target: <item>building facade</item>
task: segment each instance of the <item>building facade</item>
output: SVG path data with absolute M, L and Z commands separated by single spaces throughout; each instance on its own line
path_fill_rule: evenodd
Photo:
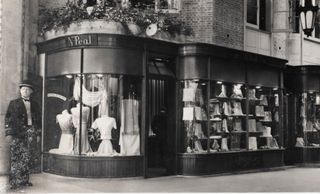
M 2 93 L 0 126 L 4 126 L 4 117 L 9 100 L 18 96 L 18 84 L 23 79 L 34 79 L 39 89 L 36 93 L 40 101 L 42 94 L 58 93 L 54 81 L 60 79 L 61 83 L 75 84 L 77 78 L 77 74 L 89 76 L 95 74 L 103 74 L 103 78 L 116 84 L 121 84 L 121 76 L 130 76 L 128 80 L 124 79 L 123 88 L 130 89 L 129 83 L 132 75 L 138 98 L 145 102 L 153 93 L 148 93 L 148 82 L 166 85 L 167 90 L 177 95 L 175 102 L 165 102 L 183 111 L 181 103 L 193 104 L 183 100 L 183 94 L 178 92 L 193 86 L 192 80 L 202 80 L 196 84 L 203 84 L 202 92 L 216 92 L 216 82 L 223 81 L 227 83 L 228 91 L 237 83 L 243 84 L 253 89 L 257 86 L 266 87 L 265 92 L 273 92 L 272 88 L 284 89 L 282 66 L 286 63 L 293 66 L 316 65 L 320 64 L 320 58 L 317 54 L 320 50 L 319 27 L 318 16 L 316 28 L 312 37 L 305 37 L 301 31 L 298 18 L 296 14 L 297 0 L 242 0 L 238 1 L 230 0 L 203 0 L 141 1 L 178 17 L 193 29 L 192 37 L 178 41 L 167 36 L 168 45 L 160 41 L 146 39 L 140 37 L 129 39 L 107 35 L 118 33 L 107 28 L 89 33 L 91 38 L 96 37 L 97 43 L 90 45 L 79 45 L 75 47 L 62 43 L 67 38 L 73 38 L 74 33 L 61 35 L 54 34 L 50 39 L 41 37 L 38 29 L 39 11 L 45 8 L 58 8 L 66 5 L 67 0 L 44 0 L 6 1 L 2 0 L 0 6 L 0 18 L 1 75 L 1 89 L 8 92 Z M 206 162 L 230 160 L 229 156 L 220 154 L 218 158 L 214 155 L 202 163 L 201 154 L 196 157 L 181 154 L 187 150 L 188 146 L 184 143 L 179 144 L 185 133 L 176 131 L 169 143 L 177 151 L 169 154 L 171 159 L 177 163 L 171 170 L 176 173 L 185 174 L 206 174 L 206 169 L 192 169 L 190 165 L 195 164 L 206 164 Z M 123 49 L 123 53 L 134 63 L 136 59 L 130 55 L 139 56 L 136 64 L 143 64 L 137 72 L 124 67 L 117 72 L 117 68 L 106 69 L 102 67 L 105 59 L 101 57 L 101 66 L 99 66 L 99 58 L 93 58 L 98 55 L 91 50 L 95 48 L 102 55 L 116 56 L 121 54 L 108 50 L 112 48 Z M 152 118 L 148 118 L 147 110 L 153 117 L 164 102 L 160 102 L 151 108 L 142 103 L 140 109 L 144 110 L 139 117 L 141 129 L 140 136 L 147 138 L 140 144 L 141 150 L 141 155 L 148 155 L 148 150 L 144 144 L 148 144 L 149 128 Z M 43 137 L 48 134 L 56 137 L 50 140 L 43 139 L 43 148 L 46 152 L 44 162 L 70 161 L 70 156 L 62 157 L 48 154 L 51 149 L 57 148 L 60 134 L 49 133 L 54 120 L 42 124 L 45 127 Z M 7 157 L 1 157 L 0 164 L 0 172 L 6 174 L 8 167 L 8 146 L 5 142 L 4 132 L 1 135 L 0 154 Z M 142 157 L 135 157 L 130 161 L 135 161 L 135 167 L 142 172 L 132 172 L 129 176 L 143 176 L 143 164 L 147 163 L 156 165 L 157 158 L 148 160 Z M 277 139 L 280 148 L 285 148 L 287 143 L 285 111 L 280 111 L 282 138 Z M 155 79 L 162 73 L 143 72 L 151 62 L 155 61 L 155 69 L 159 69 L 162 62 L 167 67 L 164 80 Z M 173 119 L 171 128 L 187 125 L 186 120 L 180 119 L 183 115 L 176 114 L 169 110 Z M 254 77 L 253 73 L 261 74 L 267 72 L 276 80 L 260 80 Z M 249 149 L 250 134 L 246 133 L 242 138 L 243 143 L 242 148 Z M 245 128 L 249 128 L 250 113 L 246 113 L 241 119 Z M 211 66 L 217 68 L 225 77 L 219 77 L 214 71 L 208 74 L 202 70 L 207 69 L 209 73 Z M 238 71 L 228 74 L 228 70 L 221 70 L 224 62 Z M 97 60 L 97 69 L 89 67 L 90 57 Z M 250 100 L 242 102 L 243 109 L 250 110 Z M 75 67 L 70 67 L 67 62 L 76 61 L 81 65 Z M 45 88 L 42 92 L 42 80 L 47 74 L 48 76 Z M 128 41 L 132 44 L 130 48 L 123 47 L 122 41 Z M 255 64 L 259 66 L 260 62 L 255 60 L 264 60 L 266 65 L 256 69 Z M 182 86 L 171 80 L 174 73 Z M 151 146 L 155 143 L 150 140 L 149 155 L 153 155 Z M 250 152 L 241 160 L 247 160 L 252 157 Z M 72 75 L 72 79 L 66 80 L 60 76 Z M 255 159 L 261 161 L 268 155 L 261 155 Z M 191 68 L 199 74 L 192 74 L 186 70 Z M 58 110 L 46 113 L 46 115 L 56 115 Z M 73 174 L 76 170 L 66 173 L 66 175 L 82 176 Z M 207 141 L 201 146 L 208 145 L 212 146 L 212 142 Z M 242 75 L 236 79 L 231 77 L 238 73 Z M 230 170 L 234 164 L 228 164 L 225 168 Z M 127 53 L 128 50 L 137 50 L 137 53 Z M 95 161 L 101 165 L 105 165 L 105 161 Z M 142 77 L 154 77 L 154 79 L 139 79 Z M 209 173 L 216 173 L 216 169 L 212 168 Z M 202 67 L 192 67 L 192 62 Z M 52 66 L 61 67 L 49 71 Z M 269 166 L 257 165 L 258 169 Z M 280 104 L 286 104 L 285 97 Z M 210 122 L 200 124 L 211 126 Z M 65 49 L 75 53 L 65 53 Z M 206 102 L 210 107 L 210 102 L 208 97 Z M 281 152 L 277 152 L 268 154 L 277 155 Z M 120 59 L 124 64 L 130 62 Z M 274 165 L 282 163 L 275 160 Z M 125 161 L 120 156 L 118 161 Z M 52 166 L 44 166 L 45 170 Z M 158 6 L 165 2 L 164 7 Z M 61 62 L 57 59 L 67 59 Z M 235 61 L 240 61 L 238 67 Z M 47 103 L 52 103 L 48 97 Z M 156 100 L 150 97 L 149 101 Z M 223 142 L 218 141 L 221 147 Z M 247 89 L 242 89 L 244 94 Z M 153 87 L 156 93 L 157 87 Z M 209 148 L 204 152 L 210 152 Z M 276 158 L 282 157 L 282 153 Z

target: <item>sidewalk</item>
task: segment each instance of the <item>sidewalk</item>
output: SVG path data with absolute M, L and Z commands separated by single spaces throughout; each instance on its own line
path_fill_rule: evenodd
M 32 174 L 31 181 L 35 186 L 23 188 L 15 193 L 97 193 L 120 192 L 193 192 L 191 193 L 200 192 L 320 192 L 320 168 L 302 167 L 290 168 L 285 170 L 265 172 L 219 176 L 205 177 L 196 177 L 174 176 L 145 179 L 139 178 L 111 179 L 100 179 L 78 178 L 64 177 L 45 173 L 33 175 Z M 2 185 L 6 182 L 6 177 L 0 177 L 0 184 Z

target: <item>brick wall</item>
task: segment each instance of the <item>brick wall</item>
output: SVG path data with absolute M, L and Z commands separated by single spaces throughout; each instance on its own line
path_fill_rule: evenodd
M 181 11 L 181 19 L 185 21 L 185 22 L 193 28 L 195 38 L 197 42 L 202 42 L 211 43 L 213 40 L 213 27 L 212 29 L 213 23 L 213 12 L 214 0 L 182 0 Z
M 243 42 L 244 32 L 243 28 L 244 10 L 244 5 L 243 0 L 196 0 L 182 0 L 181 13 L 181 19 L 191 26 L 193 28 L 196 42 L 200 42 L 211 43 L 232 48 L 243 49 Z

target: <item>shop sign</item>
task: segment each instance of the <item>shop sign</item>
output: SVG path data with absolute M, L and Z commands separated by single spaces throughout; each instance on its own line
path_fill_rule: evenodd
M 97 35 L 76 35 L 72 36 L 66 37 L 66 43 L 68 47 L 86 46 L 96 45 L 98 44 L 97 39 Z

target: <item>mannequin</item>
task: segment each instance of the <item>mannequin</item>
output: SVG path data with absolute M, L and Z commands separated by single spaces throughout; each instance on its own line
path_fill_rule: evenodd
M 59 148 L 60 153 L 64 153 L 68 154 L 72 153 L 73 149 L 73 135 L 72 126 L 73 126 L 72 122 L 72 118 L 71 114 L 69 114 L 67 110 L 63 110 L 62 113 L 63 114 L 59 114 L 56 116 L 57 122 L 58 122 L 62 132 L 60 141 Z
M 256 93 L 255 89 L 249 89 L 249 99 L 252 100 L 257 100 Z
M 86 154 L 84 153 L 92 152 L 91 148 L 89 144 L 88 137 L 87 122 L 89 117 L 90 109 L 89 107 L 82 106 L 82 116 L 81 129 L 82 127 L 81 136 L 81 153 Z M 76 129 L 75 142 L 74 150 L 77 155 L 79 152 L 80 125 L 79 126 L 80 118 L 80 103 L 78 103 L 75 107 L 71 109 L 72 117 L 72 122 Z
M 116 122 L 117 121 L 113 118 L 106 115 L 105 115 L 100 118 L 97 119 L 93 122 L 92 127 L 94 129 L 99 129 L 101 135 L 101 139 L 102 141 L 99 146 L 98 151 L 95 153 L 98 155 L 106 155 L 110 156 L 114 154 L 115 152 L 112 146 L 112 144 L 110 140 L 112 139 L 111 132 L 112 128 L 117 129 Z

